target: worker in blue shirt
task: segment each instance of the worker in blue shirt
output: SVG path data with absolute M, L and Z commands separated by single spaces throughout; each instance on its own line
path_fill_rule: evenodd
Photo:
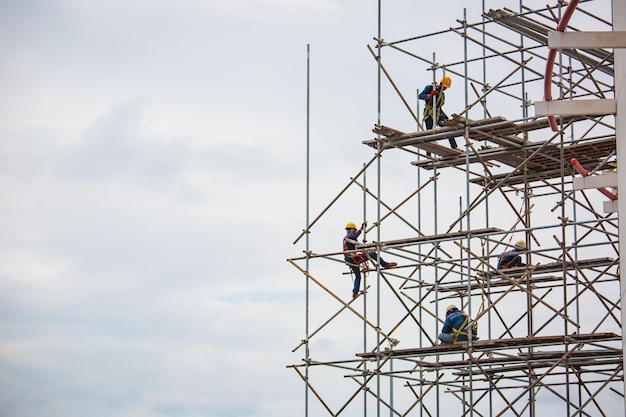
M 470 320 L 467 314 L 461 311 L 454 305 L 449 305 L 446 310 L 446 318 L 441 332 L 438 337 L 443 344 L 447 344 L 454 343 L 458 341 L 468 341 L 468 331 L 471 336 L 471 340 L 478 340 L 477 331 L 477 325 L 474 323 L 471 329 L 466 328 Z
M 434 124 L 434 117 L 435 107 L 438 115 L 436 123 L 439 127 L 443 121 L 448 120 L 448 117 L 443 110 L 443 106 L 445 103 L 445 90 L 451 87 L 451 76 L 445 75 L 441 80 L 439 84 L 432 85 L 432 84 L 427 85 L 419 95 L 419 99 L 426 102 L 423 114 L 423 119 L 428 130 L 432 129 Z M 449 138 L 450 145 L 452 149 L 458 149 L 457 143 L 455 138 Z
M 522 260 L 522 256 L 521 256 L 526 249 L 526 242 L 522 240 L 515 242 L 514 248 L 510 251 L 503 253 L 500 258 L 496 269 L 503 269 L 517 267 L 525 267 L 526 265 Z
M 366 224 L 362 224 L 358 231 L 355 224 L 351 222 L 345 225 L 346 234 L 343 241 L 344 260 L 350 267 L 355 276 L 352 297 L 354 299 L 358 297 L 360 289 L 361 274 L 359 264 L 366 262 L 370 259 L 378 261 L 383 268 L 391 268 L 397 266 L 397 262 L 386 262 L 382 257 L 379 259 L 376 251 L 371 251 L 364 253 L 359 253 L 355 252 L 359 237 Z

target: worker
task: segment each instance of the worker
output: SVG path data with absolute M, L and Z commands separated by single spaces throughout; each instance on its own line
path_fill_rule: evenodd
M 431 84 L 427 85 L 419 95 L 419 99 L 425 101 L 426 103 L 423 114 L 423 119 L 428 130 L 432 129 L 434 124 L 434 108 L 435 106 L 438 114 L 436 125 L 441 126 L 442 122 L 449 119 L 445 112 L 443 110 L 443 106 L 445 103 L 445 90 L 451 87 L 452 80 L 450 76 L 444 75 L 438 84 L 436 82 L 434 86 Z M 457 143 L 455 137 L 448 138 L 452 149 L 458 149 Z
M 514 247 L 511 251 L 505 252 L 500 256 L 498 264 L 496 269 L 504 269 L 516 267 L 524 267 L 527 265 L 522 262 L 522 256 L 521 256 L 526 249 L 526 241 L 520 240 L 515 243 Z
M 478 338 L 477 334 L 478 330 L 476 322 L 469 329 L 467 326 L 470 320 L 468 315 L 462 311 L 458 309 L 456 305 L 449 305 L 446 310 L 446 318 L 441 332 L 438 337 L 443 344 L 448 344 L 463 341 L 469 341 L 468 334 L 471 334 L 471 340 L 477 340 Z
M 371 259 L 378 262 L 384 268 L 392 268 L 398 265 L 396 262 L 387 262 L 381 257 L 379 260 L 377 253 L 374 251 L 370 251 L 362 254 L 355 252 L 356 246 L 358 242 L 358 238 L 365 226 L 364 222 L 358 230 L 355 224 L 350 222 L 345 225 L 346 234 L 343 241 L 344 260 L 350 267 L 355 276 L 352 297 L 354 299 L 358 297 L 360 289 L 361 274 L 359 264 L 367 261 Z

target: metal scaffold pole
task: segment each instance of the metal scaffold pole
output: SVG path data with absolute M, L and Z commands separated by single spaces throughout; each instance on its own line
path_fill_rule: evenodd
M 622 1 L 612 1 L 613 31 L 621 35 L 621 46 L 614 49 L 615 59 L 615 81 L 616 115 L 617 161 L 618 166 L 626 167 L 626 4 Z M 621 310 L 622 338 L 622 345 L 626 347 L 626 276 L 620 276 L 621 288 L 620 300 Z M 619 221 L 619 247 L 626 247 L 626 221 Z M 626 190 L 626 175 L 618 175 L 617 185 L 619 189 Z M 618 199 L 618 212 L 622 214 L 626 213 L 626 198 Z M 620 258 L 620 270 L 626 270 L 626 258 Z M 623 377 L 624 387 L 626 387 L 626 373 L 623 372 Z M 621 369 L 626 369 L 626 358 L 625 356 Z M 626 395 L 625 397 L 624 409 L 626 410 Z
M 306 230 L 310 228 L 310 136 L 310 45 L 307 44 L 306 86 L 306 188 L 305 220 Z M 310 281 L 307 274 L 305 277 L 305 333 L 307 337 L 305 340 L 305 361 L 306 365 L 305 372 L 305 417 L 308 417 L 309 406 L 308 401 L 309 387 L 308 383 L 309 379 L 309 361 L 310 363 L 308 335 L 310 334 L 309 324 L 310 326 L 309 315 L 309 298 L 310 290 L 309 285 Z M 310 246 L 309 235 L 307 232 L 306 237 L 305 248 L 307 256 L 305 269 L 308 273 L 310 265 L 308 255 L 310 251 Z

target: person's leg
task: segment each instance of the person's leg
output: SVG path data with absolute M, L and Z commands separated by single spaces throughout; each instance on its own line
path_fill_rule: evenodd
M 377 262 L 379 262 L 382 267 L 385 268 L 393 267 L 397 266 L 397 263 L 393 262 L 387 262 L 381 257 L 379 260 L 377 253 L 378 252 L 371 251 L 367 253 L 368 257 L 372 259 Z
M 427 130 L 429 130 L 433 128 L 433 119 L 432 117 L 428 117 L 423 119 L 424 122 Z M 427 151 L 427 156 L 431 156 L 431 152 Z
M 441 342 L 447 344 L 455 343 L 454 342 L 453 335 L 450 333 L 440 333 L 438 337 Z
M 382 258 L 379 260 L 377 252 L 373 251 L 370 251 L 366 253 L 368 258 L 380 263 L 382 265 L 380 266 L 386 267 L 387 265 L 387 264 Z
M 451 137 L 453 138 L 449 138 L 450 147 L 453 149 L 458 149 L 458 146 L 455 138 Z M 448 119 L 444 119 L 442 118 L 438 120 L 438 125 L 441 126 L 443 121 Z
M 360 285 L 361 277 L 360 270 L 358 265 L 351 265 L 350 268 L 351 268 L 353 273 L 354 273 L 354 281 L 353 294 L 356 295 L 359 293 L 360 289 Z

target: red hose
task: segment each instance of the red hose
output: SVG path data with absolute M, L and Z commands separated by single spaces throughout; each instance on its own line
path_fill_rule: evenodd
M 584 177 L 585 177 L 589 176 L 589 172 L 582 166 L 576 158 L 572 158 L 570 161 L 573 167 Z M 604 188 L 598 188 L 598 192 L 599 191 L 606 196 L 611 200 L 614 201 L 618 199 L 617 195 L 616 195 L 609 191 Z
M 549 49 L 546 65 L 545 75 L 544 76 L 544 101 L 551 101 L 552 99 L 551 91 L 552 73 L 557 51 L 556 49 Z M 571 0 L 567 6 L 566 9 L 557 26 L 556 31 L 560 32 L 564 32 L 580 0 Z M 551 115 L 548 119 L 553 132 L 559 131 L 555 117 Z

